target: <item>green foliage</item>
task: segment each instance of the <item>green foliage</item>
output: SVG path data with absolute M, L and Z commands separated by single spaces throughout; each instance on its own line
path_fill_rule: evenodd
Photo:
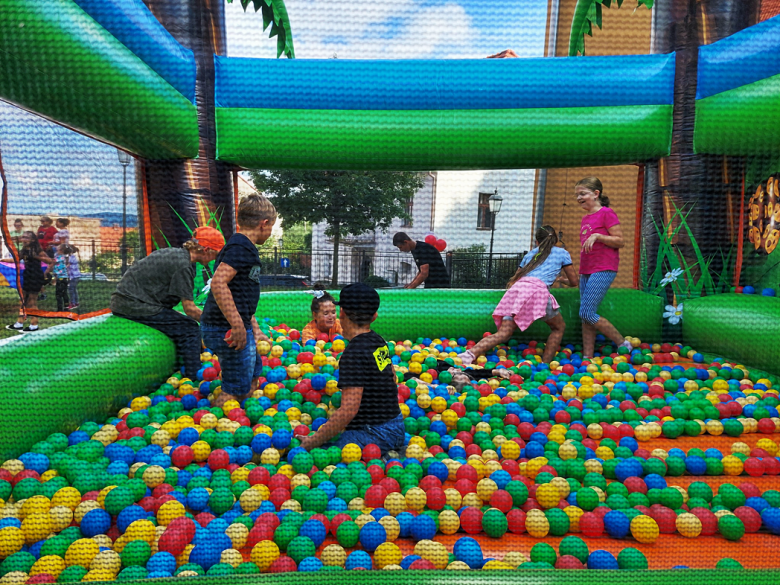
M 570 33 L 569 50 L 569 56 L 585 55 L 584 40 L 584 35 L 593 36 L 593 31 L 592 27 L 594 23 L 598 28 L 602 29 L 602 5 L 610 9 L 613 0 L 578 0 L 575 10 Z M 655 0 L 637 0 L 637 5 L 635 10 L 644 5 L 647 9 L 652 9 Z M 622 6 L 623 0 L 614 0 L 619 9 Z
M 300 224 L 290 225 L 285 227 L 283 236 L 284 250 L 310 253 L 312 242 L 312 227 L 310 223 L 298 223 Z M 272 251 L 274 247 L 278 247 L 278 241 L 274 238 L 269 238 L 266 242 L 258 247 L 261 252 L 266 251 Z
M 729 286 L 728 269 L 733 251 L 733 246 L 726 253 L 719 251 L 722 269 L 718 274 L 710 267 L 715 256 L 704 257 L 687 222 L 689 211 L 684 213 L 675 205 L 675 212 L 669 222 L 661 226 L 652 217 L 659 243 L 659 247 L 654 266 L 650 265 L 646 250 L 643 246 L 641 261 L 644 289 L 648 294 L 663 295 L 665 287 L 669 285 L 680 303 L 685 298 L 693 298 L 727 291 Z M 673 242 L 682 230 L 687 234 L 695 258 L 687 258 Z M 676 227 L 672 227 L 676 221 L 680 222 Z
M 380 277 L 376 275 L 369 275 L 363 282 L 367 285 L 373 288 L 387 288 L 392 286 L 390 282 L 385 279 Z
M 287 58 L 292 59 L 295 57 L 294 52 L 292 32 L 287 11 L 283 0 L 239 0 L 245 12 L 251 2 L 256 12 L 261 11 L 263 19 L 263 30 L 265 31 L 270 25 L 271 27 L 269 38 L 277 37 L 277 58 L 284 53 Z M 227 0 L 230 4 L 234 0 Z
M 462 247 L 457 247 L 450 250 L 453 254 L 482 254 L 486 253 L 487 249 L 485 244 L 479 243 L 481 244 L 473 244 L 468 246 Z
M 257 190 L 269 196 L 283 221 L 283 229 L 305 222 L 316 223 L 327 222 L 326 235 L 333 238 L 337 232 L 342 236 L 357 235 L 378 229 L 387 230 L 395 218 L 409 218 L 405 209 L 407 203 L 423 185 L 422 174 L 417 172 L 355 171 L 319 171 L 294 169 L 268 172 L 250 171 L 250 175 Z

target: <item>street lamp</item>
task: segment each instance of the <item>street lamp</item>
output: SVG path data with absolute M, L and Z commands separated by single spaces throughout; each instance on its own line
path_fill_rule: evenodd
M 492 270 L 493 248 L 494 234 L 495 229 L 496 215 L 500 212 L 503 199 L 498 193 L 496 189 L 493 195 L 489 197 L 488 201 L 489 211 L 491 215 L 491 234 L 490 243 L 489 262 L 487 276 L 488 285 L 491 282 Z
M 127 184 L 126 180 L 127 176 L 127 168 L 132 159 L 129 153 L 117 148 L 118 159 L 123 168 L 123 202 L 122 225 L 122 233 L 121 256 L 122 261 L 121 274 L 124 275 L 127 269 L 126 223 L 127 215 L 126 202 L 127 204 L 127 194 L 126 190 Z

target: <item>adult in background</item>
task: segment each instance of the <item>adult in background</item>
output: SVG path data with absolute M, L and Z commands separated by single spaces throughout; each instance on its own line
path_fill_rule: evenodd
M 606 319 L 597 313 L 599 307 L 617 274 L 619 263 L 619 249 L 624 246 L 622 231 L 617 215 L 609 206 L 609 198 L 603 194 L 603 185 L 597 177 L 586 177 L 575 184 L 575 194 L 577 201 L 585 213 L 581 223 L 580 289 L 581 298 L 579 315 L 582 321 L 583 335 L 583 357 L 593 357 L 597 329 L 617 345 L 631 349 L 631 343 Z
M 403 252 L 410 252 L 418 268 L 418 272 L 414 279 L 403 288 L 414 289 L 425 283 L 425 289 L 440 288 L 450 288 L 450 278 L 440 253 L 435 247 L 423 241 L 414 241 L 405 232 L 397 232 L 393 238 L 393 245 Z
M 21 238 L 24 233 L 24 226 L 23 222 L 21 218 L 17 218 L 14 222 L 14 229 L 10 231 L 10 240 L 7 246 L 10 253 L 11 249 L 12 244 L 18 252 L 21 252 L 23 245 Z
M 175 343 L 179 359 L 183 363 L 186 376 L 194 380 L 200 367 L 201 337 L 199 323 L 202 311 L 194 304 L 194 282 L 195 270 L 194 263 L 198 262 L 205 265 L 216 259 L 218 252 L 225 246 L 225 239 L 219 231 L 211 227 L 199 227 L 192 234 L 192 239 L 184 243 L 182 248 L 166 248 L 158 250 L 132 264 L 117 285 L 117 289 L 111 296 L 110 309 L 116 315 L 149 326 L 167 335 Z M 180 301 L 186 316 L 173 309 Z

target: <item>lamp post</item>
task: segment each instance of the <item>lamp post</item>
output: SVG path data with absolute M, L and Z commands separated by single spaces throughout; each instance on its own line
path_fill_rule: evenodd
M 122 263 L 121 268 L 121 274 L 124 275 L 127 269 L 126 223 L 127 215 L 127 211 L 126 207 L 127 201 L 126 183 L 127 173 L 127 168 L 131 161 L 131 156 L 127 152 L 118 149 L 117 152 L 119 161 L 123 168 L 123 201 L 122 224 L 122 241 L 120 250 Z
M 500 212 L 503 199 L 498 193 L 496 189 L 493 195 L 488 200 L 489 211 L 491 214 L 491 233 L 489 259 L 487 277 L 488 285 L 491 281 L 492 271 L 493 247 L 494 236 L 496 217 L 499 212 Z

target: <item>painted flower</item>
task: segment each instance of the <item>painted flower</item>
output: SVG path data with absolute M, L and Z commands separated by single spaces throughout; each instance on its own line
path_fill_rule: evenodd
M 683 316 L 683 304 L 678 304 L 676 307 L 672 305 L 667 305 L 663 314 L 663 318 L 667 318 L 670 324 L 676 325 L 682 320 Z
M 684 271 L 680 268 L 676 268 L 671 271 L 666 273 L 660 284 L 663 286 L 675 281 L 682 275 Z
M 208 294 L 210 290 L 211 280 L 210 278 L 206 283 L 203 289 L 202 288 L 201 294 Z

